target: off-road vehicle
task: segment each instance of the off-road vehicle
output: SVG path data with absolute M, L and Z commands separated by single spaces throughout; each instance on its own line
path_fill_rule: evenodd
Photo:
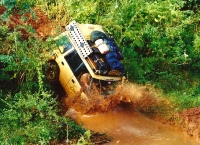
M 91 38 L 91 33 L 95 31 L 101 32 L 105 33 L 101 25 L 85 24 L 80 24 L 75 21 L 73 21 L 66 26 L 66 30 L 54 39 L 57 47 L 53 52 L 53 56 L 51 60 L 48 61 L 48 68 L 46 76 L 47 76 L 48 80 L 53 81 L 59 80 L 65 91 L 69 97 L 74 97 L 81 89 L 83 87 L 80 82 L 81 76 L 86 73 L 90 74 L 91 77 L 89 85 L 88 90 L 92 89 L 92 83 L 96 83 L 99 88 L 105 85 L 109 85 L 113 83 L 113 82 L 122 81 L 124 75 L 124 71 L 114 70 L 107 64 L 105 58 L 105 54 L 102 54 L 97 48 L 96 44 L 90 40 Z M 85 95 L 84 91 L 81 95 Z

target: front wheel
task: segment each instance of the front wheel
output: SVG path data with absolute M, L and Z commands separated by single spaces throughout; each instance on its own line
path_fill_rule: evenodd
M 57 82 L 59 79 L 59 74 L 60 72 L 59 67 L 55 60 L 51 60 L 47 62 L 46 67 L 46 78 L 51 82 Z

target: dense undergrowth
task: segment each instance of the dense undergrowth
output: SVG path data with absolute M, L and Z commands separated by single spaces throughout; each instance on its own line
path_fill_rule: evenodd
M 123 63 L 126 68 L 128 81 L 142 84 L 153 84 L 155 88 L 162 90 L 165 97 L 177 106 L 175 111 L 180 111 L 185 108 L 198 107 L 200 104 L 200 54 L 200 20 L 199 1 L 195 0 L 190 1 L 178 0 L 139 0 L 112 0 L 108 1 L 94 0 L 36 0 L 38 1 L 28 0 L 23 1 L 17 0 L 1 0 L 0 5 L 6 8 L 4 13 L 0 15 L 0 52 L 1 72 L 0 81 L 2 85 L 0 87 L 0 111 L 2 115 L 0 117 L 0 124 L 1 128 L 0 135 L 0 144 L 25 144 L 29 143 L 46 144 L 53 140 L 57 140 L 60 138 L 66 138 L 66 125 L 62 124 L 68 124 L 71 137 L 78 136 L 85 131 L 81 127 L 61 115 L 58 106 L 55 96 L 45 79 L 42 67 L 45 63 L 45 58 L 42 54 L 51 49 L 51 41 L 46 41 L 42 38 L 38 38 L 35 29 L 29 25 L 26 15 L 28 13 L 37 21 L 35 10 L 43 11 L 57 26 L 58 31 L 72 20 L 75 20 L 80 23 L 88 23 L 101 24 L 109 35 L 114 38 L 122 51 L 124 55 Z M 22 24 L 18 23 L 15 27 L 10 27 L 9 19 L 15 13 L 20 13 Z M 24 36 L 24 31 L 29 35 Z

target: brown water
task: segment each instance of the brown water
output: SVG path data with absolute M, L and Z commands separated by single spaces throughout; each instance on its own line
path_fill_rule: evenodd
M 186 135 L 185 135 L 179 130 L 168 125 L 164 125 L 158 122 L 156 122 L 135 111 L 131 109 L 126 109 L 118 108 L 112 111 L 102 113 L 98 113 L 91 115 L 81 115 L 80 113 L 73 111 L 72 109 L 70 113 L 77 122 L 83 124 L 86 129 L 89 129 L 97 132 L 104 133 L 111 137 L 112 141 L 108 143 L 105 144 L 108 145 L 199 145 L 194 139 Z
M 152 114 L 156 112 L 152 112 L 150 108 L 154 107 L 158 108 L 156 110 L 159 114 L 167 114 L 171 111 L 167 112 L 168 108 L 165 109 L 162 107 L 163 101 L 158 98 L 156 93 L 152 92 L 152 90 L 145 87 L 132 84 L 127 85 L 122 87 L 120 86 L 116 89 L 116 93 L 106 98 L 101 96 L 93 95 L 87 100 L 84 99 L 79 96 L 76 98 L 66 98 L 65 102 L 68 107 L 72 108 L 65 114 L 75 119 L 78 123 L 83 124 L 85 128 L 91 130 L 102 133 L 106 133 L 113 140 L 105 145 L 199 145 L 199 143 L 195 141 L 195 139 L 186 135 L 180 130 L 171 126 L 160 123 L 152 120 L 147 117 L 139 112 L 143 112 Z M 166 104 L 170 109 L 170 104 L 165 100 Z M 160 106 L 160 110 L 158 107 Z

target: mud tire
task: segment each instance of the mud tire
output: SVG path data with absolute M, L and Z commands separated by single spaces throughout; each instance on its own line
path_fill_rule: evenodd
M 53 82 L 58 82 L 59 80 L 59 74 L 60 72 L 59 67 L 55 60 L 51 60 L 47 62 L 46 65 L 46 77 L 48 81 Z

